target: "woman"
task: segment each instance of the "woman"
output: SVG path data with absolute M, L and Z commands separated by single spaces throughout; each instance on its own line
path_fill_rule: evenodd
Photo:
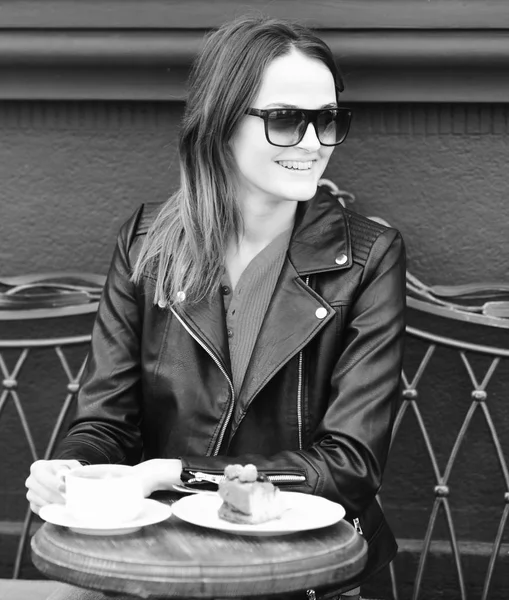
M 194 471 L 221 473 L 228 463 L 253 463 L 285 489 L 324 496 L 345 506 L 348 517 L 369 541 L 369 559 L 363 578 L 379 570 L 394 557 L 397 544 L 374 497 L 381 484 L 397 401 L 404 328 L 404 247 L 399 233 L 346 210 L 318 183 L 333 150 L 347 136 L 351 113 L 338 105 L 343 85 L 329 48 L 306 28 L 278 20 L 243 18 L 220 28 L 209 37 L 191 72 L 189 96 L 180 135 L 181 187 L 163 206 L 143 205 L 122 228 L 94 326 L 88 369 L 80 391 L 76 418 L 52 461 L 34 462 L 27 483 L 27 497 L 35 513 L 47 502 L 62 502 L 58 475 L 62 468 L 84 463 L 124 463 L 135 465 L 143 479 L 147 495 L 182 481 L 192 483 Z

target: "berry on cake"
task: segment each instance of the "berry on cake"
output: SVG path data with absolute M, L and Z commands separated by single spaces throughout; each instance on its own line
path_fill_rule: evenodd
M 239 464 L 233 464 L 226 467 L 224 471 L 225 478 L 220 481 L 218 492 L 223 502 L 218 511 L 219 517 L 230 522 L 246 524 L 257 524 L 280 518 L 283 512 L 283 505 L 280 490 L 271 483 L 265 475 L 259 474 L 255 465 L 251 464 L 243 466 Z

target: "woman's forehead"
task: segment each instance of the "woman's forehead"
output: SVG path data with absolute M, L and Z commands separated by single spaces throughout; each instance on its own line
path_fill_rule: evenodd
M 294 49 L 291 53 L 273 60 L 267 67 L 262 78 L 261 85 L 256 100 L 256 108 L 262 108 L 269 105 L 284 104 L 298 106 L 302 108 L 317 108 L 336 101 L 336 90 L 333 75 L 327 66 L 321 61 L 307 56 Z

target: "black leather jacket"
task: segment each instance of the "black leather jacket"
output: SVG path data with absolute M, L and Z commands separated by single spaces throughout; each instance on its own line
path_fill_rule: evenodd
M 75 458 L 92 463 L 138 463 L 141 459 L 181 457 L 184 479 L 192 479 L 195 470 L 221 474 L 225 465 L 232 462 L 254 463 L 284 489 L 320 495 L 343 504 L 351 521 L 357 518 L 370 547 L 365 576 L 381 568 L 394 556 L 397 546 L 375 497 L 382 480 L 397 403 L 404 335 L 405 271 L 404 245 L 399 233 L 343 208 L 327 190 L 320 188 L 311 202 L 300 203 L 287 257 L 257 341 L 240 399 L 234 399 L 222 297 L 219 290 L 214 301 L 186 307 L 181 315 L 153 304 L 154 280 L 148 275 L 139 286 L 129 281 L 133 261 L 154 214 L 154 205 L 143 205 L 121 229 L 93 331 L 87 371 L 79 395 L 77 415 L 68 434 L 57 449 L 56 458 Z

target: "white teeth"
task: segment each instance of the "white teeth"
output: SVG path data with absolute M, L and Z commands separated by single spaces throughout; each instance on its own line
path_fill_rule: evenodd
M 312 161 L 301 162 L 297 161 L 278 161 L 278 164 L 288 169 L 297 170 L 307 170 L 311 169 L 312 165 Z

